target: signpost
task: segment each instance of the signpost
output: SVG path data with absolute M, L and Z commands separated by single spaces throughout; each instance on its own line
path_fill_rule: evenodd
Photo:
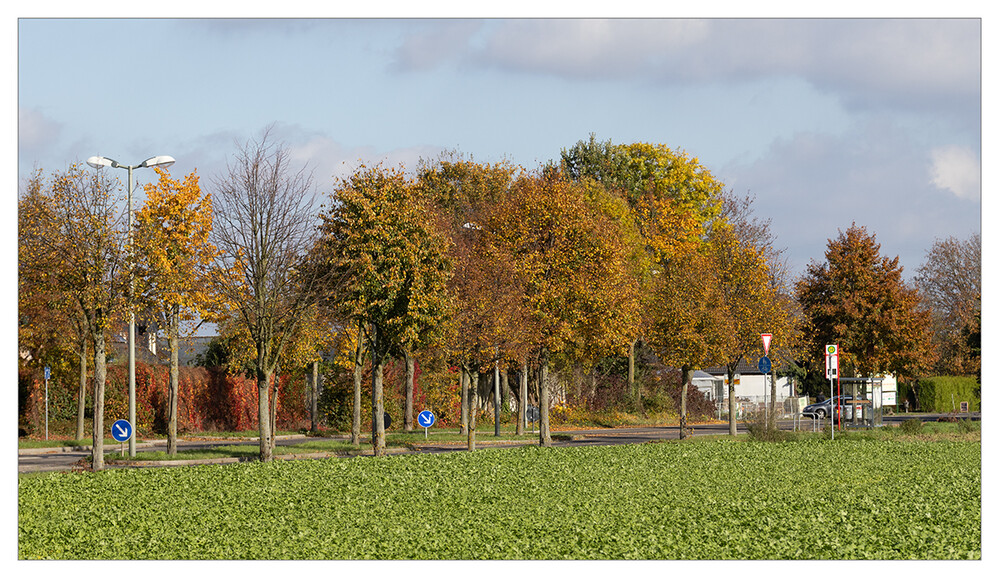
M 831 427 L 831 439 L 834 439 L 834 434 L 836 426 L 836 419 L 838 411 L 838 405 L 835 398 L 835 391 L 833 381 L 839 381 L 838 368 L 838 344 L 830 344 L 825 346 L 826 375 L 830 382 L 830 412 L 832 420 Z
M 44 369 L 45 391 L 45 439 L 48 440 L 48 383 L 50 378 L 51 372 L 49 366 L 45 366 Z
M 769 407 L 767 403 L 767 393 L 768 389 L 767 384 L 768 375 L 772 367 L 771 360 L 766 355 L 758 361 L 758 370 L 763 374 L 764 380 L 764 416 L 769 425 Z
M 425 440 L 428 436 L 428 428 L 434 425 L 436 420 L 435 416 L 432 411 L 428 410 L 423 410 L 418 414 L 417 419 L 419 425 L 425 428 Z
M 525 416 L 526 420 L 532 424 L 532 435 L 534 432 L 534 423 L 538 421 L 540 416 L 539 408 L 535 406 L 528 406 L 525 411 Z
M 122 443 L 121 452 L 122 457 L 124 457 L 124 442 L 128 441 L 132 436 L 133 430 L 131 423 L 127 420 L 119 419 L 112 424 L 111 431 L 112 437 L 117 441 Z
M 772 367 L 771 361 L 768 356 L 770 344 L 772 339 L 772 334 L 768 333 L 762 333 L 761 338 L 764 350 L 764 356 L 759 360 L 758 367 L 759 371 L 764 375 L 764 415 L 767 419 L 769 407 L 767 403 L 767 379 Z M 775 403 L 775 400 L 771 400 L 771 403 Z

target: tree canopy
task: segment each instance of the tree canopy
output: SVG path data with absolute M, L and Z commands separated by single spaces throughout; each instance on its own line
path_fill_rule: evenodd
M 822 348 L 825 344 L 839 344 L 841 373 L 853 372 L 857 376 L 869 377 L 890 373 L 898 377 L 917 377 L 932 361 L 933 350 L 930 345 L 929 311 L 922 306 L 918 292 L 903 281 L 898 257 L 891 258 L 880 256 L 880 246 L 866 228 L 855 224 L 834 239 L 829 239 L 824 262 L 811 261 L 805 275 L 796 285 L 796 292 L 806 321 L 804 330 L 808 345 L 807 355 L 816 371 L 824 364 Z

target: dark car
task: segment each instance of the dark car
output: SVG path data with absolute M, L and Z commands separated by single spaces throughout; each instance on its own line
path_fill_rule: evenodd
M 852 396 L 837 396 L 832 400 L 828 399 L 824 401 L 808 405 L 803 410 L 801 415 L 817 419 L 823 419 L 832 413 L 831 406 L 833 400 L 839 405 L 844 405 L 852 400 Z

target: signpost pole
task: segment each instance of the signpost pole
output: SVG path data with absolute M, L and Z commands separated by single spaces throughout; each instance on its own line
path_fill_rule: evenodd
M 45 370 L 45 435 L 45 439 L 48 440 L 48 417 L 49 413 L 48 409 L 49 405 L 48 392 L 48 384 L 50 376 L 50 368 L 46 365 Z
M 770 370 L 768 357 L 770 344 L 772 339 L 772 333 L 762 333 L 761 338 L 764 350 L 764 358 L 767 358 L 766 371 L 763 371 L 763 367 L 760 368 L 764 375 L 764 420 L 767 428 L 769 428 L 770 420 L 770 415 L 769 406 L 767 402 L 767 397 L 768 385 L 767 376 Z

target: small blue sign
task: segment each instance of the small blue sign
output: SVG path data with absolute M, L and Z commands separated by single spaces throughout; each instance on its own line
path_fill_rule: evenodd
M 44 369 L 44 379 L 49 381 L 51 373 L 50 368 L 49 366 L 45 366 Z
M 417 419 L 420 426 L 425 428 L 433 426 L 436 420 L 435 416 L 432 411 L 428 410 L 422 410 L 418 415 Z
M 111 428 L 111 432 L 113 439 L 119 442 L 125 442 L 132 436 L 133 430 L 132 426 L 129 421 L 121 419 L 114 422 Z
M 758 368 L 760 372 L 765 374 L 770 372 L 772 367 L 771 361 L 768 356 L 765 356 L 760 359 L 758 364 Z

